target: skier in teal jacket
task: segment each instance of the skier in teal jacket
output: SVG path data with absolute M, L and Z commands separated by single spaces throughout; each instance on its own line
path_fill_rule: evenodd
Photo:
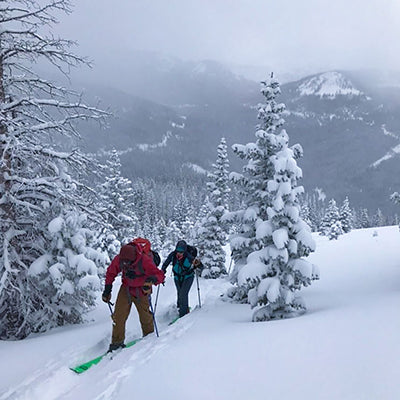
M 177 291 L 177 304 L 179 312 L 179 318 L 189 313 L 189 306 L 188 295 L 194 279 L 194 270 L 202 266 L 201 262 L 196 258 L 197 250 L 193 247 L 188 245 L 184 240 L 180 240 L 177 244 L 175 250 L 169 254 L 162 267 L 164 274 L 169 266 L 172 262 L 172 269 L 174 276 L 174 280 Z

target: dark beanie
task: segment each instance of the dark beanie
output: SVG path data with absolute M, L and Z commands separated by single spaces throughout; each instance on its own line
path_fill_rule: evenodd
M 135 246 L 131 245 L 124 245 L 123 247 L 122 245 L 119 255 L 120 259 L 135 261 L 137 257 L 137 250 Z
M 187 248 L 187 243 L 183 240 L 179 240 L 176 245 L 176 246 L 175 250 L 179 252 L 185 252 Z

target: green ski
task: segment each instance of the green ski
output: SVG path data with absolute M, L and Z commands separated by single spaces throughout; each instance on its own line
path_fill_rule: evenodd
M 75 367 L 70 367 L 71 370 L 79 374 L 84 372 L 90 368 L 92 366 L 99 363 L 108 353 L 106 353 L 102 355 L 82 364 Z M 142 338 L 141 338 L 128 342 L 124 348 L 128 348 L 134 345 L 139 342 Z
M 170 325 L 171 325 L 175 323 L 180 317 L 178 315 L 177 317 L 172 320 L 172 321 L 167 324 Z

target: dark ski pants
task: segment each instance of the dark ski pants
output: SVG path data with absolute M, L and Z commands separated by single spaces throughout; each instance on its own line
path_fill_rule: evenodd
M 177 291 L 177 304 L 179 312 L 179 317 L 181 317 L 189 313 L 189 306 L 188 295 L 194 279 L 194 275 L 183 280 L 178 277 L 174 279 Z
M 143 336 L 145 336 L 154 331 L 153 317 L 149 307 L 149 296 L 135 297 L 130 295 L 128 287 L 121 286 L 117 297 L 113 319 L 114 323 L 112 333 L 112 344 L 117 344 L 124 343 L 125 337 L 125 325 L 130 312 L 132 303 L 134 304 L 138 312 L 142 330 Z

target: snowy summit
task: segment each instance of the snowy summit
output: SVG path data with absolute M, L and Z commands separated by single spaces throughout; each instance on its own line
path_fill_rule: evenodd
M 359 96 L 363 94 L 362 92 L 355 88 L 351 81 L 344 77 L 341 73 L 332 71 L 333 72 L 327 72 L 313 77 L 305 81 L 297 88 L 301 96 L 308 96 L 312 95 L 321 97 L 322 98 L 334 99 L 337 95 L 352 96 Z

